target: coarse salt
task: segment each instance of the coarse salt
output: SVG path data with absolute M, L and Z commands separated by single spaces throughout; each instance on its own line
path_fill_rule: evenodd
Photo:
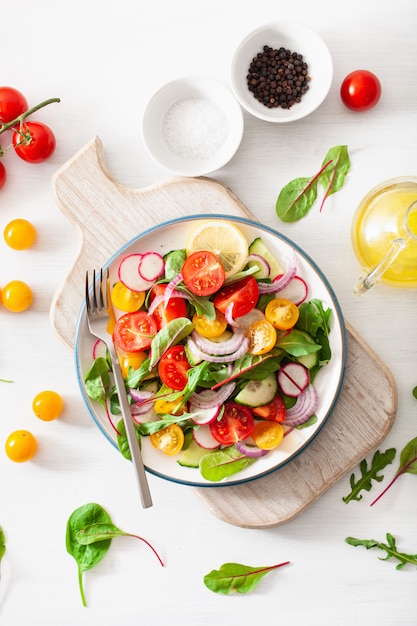
M 170 107 L 165 116 L 163 130 L 165 139 L 171 151 L 185 159 L 202 159 L 209 158 L 218 152 L 226 140 L 228 133 L 228 123 L 225 115 L 217 104 L 205 98 L 193 97 L 179 100 Z

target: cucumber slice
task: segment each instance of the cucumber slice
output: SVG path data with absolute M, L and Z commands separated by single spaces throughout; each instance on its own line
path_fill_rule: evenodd
M 251 407 L 261 406 L 267 404 L 273 400 L 278 390 L 278 386 L 277 379 L 275 374 L 271 374 L 262 380 L 252 380 L 248 381 L 235 398 L 235 401 L 240 404 Z
M 200 447 L 193 439 L 186 449 L 181 452 L 177 460 L 178 464 L 185 467 L 194 468 L 198 468 L 201 458 L 210 450 Z
M 268 263 L 270 267 L 270 271 L 269 278 L 272 280 L 277 276 L 284 273 L 283 269 L 275 258 L 272 254 L 269 249 L 264 242 L 261 237 L 258 237 L 250 244 L 249 249 L 249 254 L 257 254 L 263 257 Z

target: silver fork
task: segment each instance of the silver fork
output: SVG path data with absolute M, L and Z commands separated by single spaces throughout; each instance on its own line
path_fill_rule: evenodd
M 152 507 L 152 500 L 143 461 L 131 415 L 129 404 L 117 354 L 111 337 L 107 331 L 107 326 L 109 319 L 109 272 L 107 268 L 104 279 L 102 268 L 100 270 L 99 277 L 96 281 L 96 272 L 93 270 L 93 283 L 90 295 L 89 279 L 87 271 L 85 290 L 87 321 L 90 333 L 104 342 L 107 346 L 111 359 L 121 412 L 126 432 L 143 508 Z

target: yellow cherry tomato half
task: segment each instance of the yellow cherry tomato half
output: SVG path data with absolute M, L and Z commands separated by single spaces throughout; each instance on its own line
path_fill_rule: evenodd
M 113 305 L 117 308 L 125 312 L 134 312 L 139 310 L 143 304 L 145 299 L 145 292 L 136 292 L 129 289 L 122 282 L 116 282 L 112 288 L 111 293 L 111 300 Z
M 184 443 L 184 434 L 182 429 L 176 424 L 170 424 L 170 425 L 150 435 L 150 440 L 153 446 L 167 455 L 172 456 L 180 452 Z
M 32 304 L 33 296 L 32 291 L 27 284 L 19 280 L 13 280 L 4 286 L 2 292 L 2 302 L 7 309 L 13 312 L 21 312 L 27 309 Z
M 119 361 L 123 377 L 126 378 L 128 374 L 130 366 L 135 370 L 139 369 L 143 362 L 148 356 L 145 351 L 140 351 L 133 353 L 118 353 Z
M 248 352 L 253 355 L 261 355 L 267 353 L 275 346 L 277 338 L 277 334 L 273 325 L 267 320 L 261 319 L 251 324 L 246 331 L 246 335 L 249 339 L 250 342 Z
M 26 430 L 16 430 L 10 434 L 6 441 L 5 446 L 6 454 L 11 461 L 18 463 L 22 463 L 28 461 L 33 458 L 37 450 L 37 442 L 32 433 Z
M 275 298 L 267 304 L 265 311 L 265 315 L 268 321 L 276 328 L 280 330 L 288 330 L 294 327 L 298 320 L 299 316 L 299 309 L 292 301 L 282 298 Z
M 62 397 L 57 392 L 50 390 L 46 390 L 37 394 L 33 400 L 32 407 L 34 414 L 40 419 L 44 421 L 53 421 L 61 415 L 64 405 Z
M 14 250 L 24 250 L 29 248 L 34 244 L 36 237 L 36 230 L 32 223 L 22 218 L 13 220 L 7 224 L 4 230 L 4 239 L 7 245 Z
M 183 396 L 171 401 L 161 398 L 155 401 L 154 406 L 155 412 L 159 415 L 182 415 L 185 409 L 182 403 L 183 401 Z
M 276 448 L 282 441 L 284 436 L 284 429 L 281 423 L 264 420 L 255 424 L 254 429 L 251 435 L 255 443 L 260 449 L 269 450 Z
M 202 315 L 195 314 L 192 319 L 195 327 L 196 332 L 200 335 L 206 338 L 216 338 L 221 336 L 227 327 L 227 322 L 224 314 L 217 310 L 215 319 L 211 320 L 206 317 Z

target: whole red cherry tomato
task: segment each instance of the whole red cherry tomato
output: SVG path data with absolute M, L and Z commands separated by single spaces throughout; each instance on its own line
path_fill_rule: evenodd
M 51 129 L 46 125 L 40 122 L 33 122 L 27 121 L 13 133 L 13 144 L 16 154 L 22 159 L 31 163 L 39 163 L 50 157 L 54 151 L 56 146 L 56 141 L 55 136 Z
M 5 86 L 1 86 L 0 89 L 0 122 L 5 124 L 13 120 L 23 113 L 28 109 L 28 104 L 26 98 L 21 92 L 14 88 Z
M 3 187 L 6 181 L 6 170 L 3 164 L 3 163 L 0 162 L 0 189 Z
M 340 93 L 342 101 L 347 108 L 356 111 L 365 111 L 375 106 L 379 101 L 381 94 L 381 85 L 379 80 L 376 75 L 369 71 L 365 70 L 355 70 L 345 77 L 342 83 Z

